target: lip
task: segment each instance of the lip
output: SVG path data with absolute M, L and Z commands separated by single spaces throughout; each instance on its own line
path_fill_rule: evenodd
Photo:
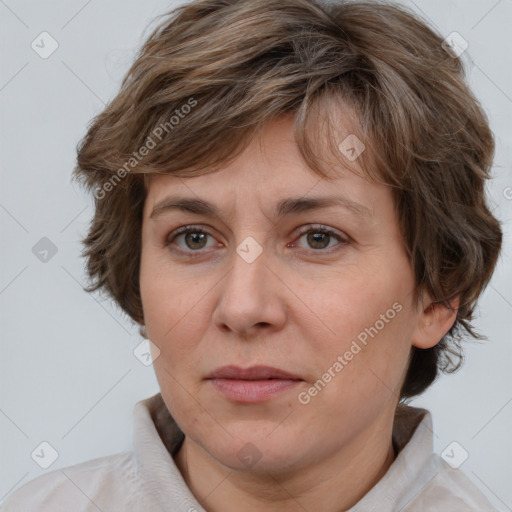
M 229 365 L 231 366 L 224 366 L 215 370 L 206 377 L 206 379 L 221 379 L 244 380 L 260 380 L 273 379 L 296 380 L 303 380 L 298 376 L 277 368 L 266 366 L 254 366 L 245 369 L 237 366 Z
M 206 380 L 210 381 L 213 387 L 226 398 L 231 401 L 242 403 L 256 403 L 270 400 L 300 384 L 303 380 L 298 376 L 280 369 L 266 366 L 256 366 L 244 369 L 236 366 L 224 366 L 209 374 Z

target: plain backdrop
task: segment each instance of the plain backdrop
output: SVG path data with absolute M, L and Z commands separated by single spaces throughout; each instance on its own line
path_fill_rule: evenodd
M 134 403 L 159 392 L 152 366 L 144 366 L 133 353 L 142 341 L 135 326 L 109 302 L 83 292 L 84 275 L 80 243 L 92 214 L 91 201 L 71 179 L 76 147 L 90 121 L 116 93 L 120 83 L 156 16 L 179 4 L 170 0 L 56 0 L 46 1 L 0 0 L 0 89 L 1 177 L 0 200 L 1 249 L 0 290 L 1 352 L 0 357 L 0 501 L 16 488 L 42 473 L 131 448 L 132 414 Z M 512 346 L 510 338 L 512 323 L 511 217 L 512 213 L 512 104 L 511 41 L 512 0 L 418 0 L 404 2 L 436 26 L 445 37 L 456 30 L 470 45 L 463 55 L 470 85 L 488 113 L 497 143 L 493 181 L 488 186 L 490 202 L 505 232 L 503 253 L 492 281 L 481 298 L 475 326 L 490 338 L 485 342 L 466 344 L 466 364 L 457 374 L 441 377 L 432 388 L 411 404 L 428 408 L 433 414 L 435 451 L 440 453 L 455 440 L 470 455 L 460 468 L 489 498 L 499 511 L 512 510 L 512 449 L 510 439 L 512 427 Z M 31 456 L 44 441 L 54 447 L 58 456 L 49 469 L 42 469 Z M 45 59 L 31 45 L 45 37 L 45 52 L 58 43 L 58 49 Z

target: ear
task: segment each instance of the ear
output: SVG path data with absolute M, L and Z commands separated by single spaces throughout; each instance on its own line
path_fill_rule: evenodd
M 412 337 L 412 345 L 421 349 L 426 349 L 434 347 L 450 329 L 455 322 L 459 305 L 459 296 L 450 301 L 451 308 L 444 304 L 434 303 L 429 296 L 425 307 L 425 300 L 418 315 L 418 323 Z

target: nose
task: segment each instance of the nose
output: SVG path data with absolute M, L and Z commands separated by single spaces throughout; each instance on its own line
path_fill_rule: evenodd
M 233 332 L 244 338 L 250 338 L 262 333 L 267 333 L 281 329 L 285 325 L 287 316 L 286 297 L 287 288 L 279 274 L 278 265 L 272 263 L 264 251 L 253 261 L 234 251 L 232 259 L 232 266 L 217 288 L 219 296 L 212 318 L 215 325 L 224 332 Z

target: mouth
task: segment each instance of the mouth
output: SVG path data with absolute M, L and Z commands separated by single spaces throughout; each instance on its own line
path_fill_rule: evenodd
M 289 372 L 276 368 L 264 366 L 256 366 L 244 369 L 236 366 L 225 366 L 216 370 L 207 376 L 206 380 L 210 382 L 216 391 L 226 398 L 231 401 L 243 403 L 253 403 L 267 401 L 277 396 L 298 386 L 304 380 L 298 376 Z
M 205 379 L 221 379 L 244 380 L 264 380 L 273 379 L 296 380 L 303 380 L 298 376 L 277 368 L 265 366 L 255 366 L 244 369 L 233 365 L 219 368 L 208 375 Z

